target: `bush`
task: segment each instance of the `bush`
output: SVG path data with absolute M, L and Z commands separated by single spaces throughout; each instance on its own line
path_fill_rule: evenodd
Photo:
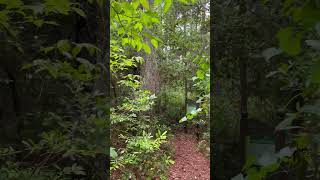
M 158 96 L 159 97 L 161 113 L 166 114 L 166 118 L 170 120 L 170 122 L 178 122 L 179 119 L 184 115 L 184 111 L 183 111 L 185 103 L 184 90 L 185 89 L 179 88 L 168 88 L 161 92 Z

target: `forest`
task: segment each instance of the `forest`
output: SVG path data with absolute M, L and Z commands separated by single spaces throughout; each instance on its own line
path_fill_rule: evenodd
M 0 0 L 0 173 L 0 180 L 175 180 L 211 179 L 222 180 L 320 180 L 319 136 L 320 102 L 320 0 L 109 0 Z
M 209 179 L 209 92 L 210 88 L 209 61 L 209 2 L 201 0 L 159 1 L 138 0 L 126 1 L 85 0 L 81 1 L 65 0 L 1 0 L 0 22 L 1 32 L 1 97 L 0 179 L 18 180 L 85 179 L 104 180 L 109 179 L 146 179 L 199 178 Z

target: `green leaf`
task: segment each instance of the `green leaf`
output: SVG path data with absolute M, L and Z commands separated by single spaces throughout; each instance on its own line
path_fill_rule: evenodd
M 138 52 L 141 50 L 143 45 L 141 41 L 139 40 L 135 40 L 136 42 L 136 48 Z
M 23 2 L 20 0 L 1 0 L 0 3 L 1 4 L 2 4 L 6 5 L 6 9 L 18 9 L 22 7 L 23 6 Z
M 291 126 L 291 125 L 293 121 L 293 120 L 297 118 L 297 114 L 292 113 L 288 113 L 287 116 L 287 118 L 278 124 L 275 129 L 276 131 L 285 130 L 297 128 L 299 128 L 295 126 Z
M 154 5 L 155 7 L 161 4 L 162 0 L 154 0 Z
M 158 41 L 154 39 L 151 39 L 151 41 L 152 45 L 156 48 L 158 48 Z
M 320 12 L 318 7 L 314 6 L 314 3 L 311 3 L 310 1 L 303 6 L 304 7 L 294 8 L 292 10 L 292 14 L 293 20 L 297 23 L 302 23 L 306 28 L 312 27 L 319 21 L 320 17 Z
M 82 58 L 78 58 L 80 57 L 76 58 L 77 61 L 86 66 L 89 70 L 93 70 L 95 66 L 94 67 L 94 63 L 93 65 L 89 60 Z
M 147 54 L 150 54 L 151 53 L 151 49 L 148 44 L 144 43 L 142 44 L 143 48 Z
M 186 116 L 183 117 L 183 118 L 179 120 L 179 124 L 180 123 L 184 122 L 188 120 Z
M 149 1 L 147 0 L 140 0 L 140 2 L 145 9 L 150 10 Z
M 262 56 L 266 59 L 264 60 L 268 61 L 273 57 L 282 53 L 283 52 L 279 49 L 272 47 L 274 48 L 269 48 L 265 49 L 262 53 Z
M 60 40 L 59 42 L 58 40 L 57 47 L 61 53 L 69 51 L 71 47 L 68 40 Z
M 45 0 L 45 4 L 44 2 L 45 7 L 45 11 L 47 14 L 51 12 L 56 13 L 60 13 L 66 15 L 68 15 L 68 13 L 70 10 L 70 6 L 71 4 L 69 0 Z
M 110 157 L 114 159 L 115 159 L 118 155 L 114 147 L 110 147 Z
M 198 70 L 196 73 L 197 77 L 202 80 L 204 79 L 205 75 L 205 74 L 202 70 Z
M 42 48 L 39 50 L 45 53 L 47 53 L 52 51 L 56 48 L 53 46 L 48 47 Z
M 178 1 L 184 4 L 188 4 L 188 1 L 186 0 L 180 0 Z
M 141 32 L 143 28 L 143 25 L 140 23 L 138 23 L 134 25 L 134 29 L 136 29 L 140 31 Z
M 121 35 L 125 33 L 125 29 L 123 27 L 119 27 L 121 28 L 118 28 L 118 35 Z
M 72 8 L 73 10 L 74 11 L 79 15 L 83 17 L 86 17 L 86 14 L 85 13 L 82 9 L 74 7 Z
M 75 57 L 78 55 L 82 48 L 83 47 L 76 45 L 78 46 L 75 46 L 72 50 L 72 56 Z
M 294 33 L 293 29 L 292 27 L 288 27 L 283 29 L 282 29 L 277 33 L 277 37 L 279 41 L 279 45 L 282 50 L 290 55 L 294 56 L 299 54 L 301 51 L 301 44 L 302 34 L 300 33 Z
M 285 147 L 286 148 L 282 148 L 277 154 L 277 157 L 280 158 L 282 158 L 288 156 L 292 156 L 293 154 L 296 150 L 295 148 Z
M 164 11 L 164 13 L 167 13 L 170 8 L 172 4 L 172 0 L 165 0 Z

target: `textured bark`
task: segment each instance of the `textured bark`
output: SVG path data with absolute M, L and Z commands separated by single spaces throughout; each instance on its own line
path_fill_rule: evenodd
M 143 79 L 143 88 L 146 89 L 150 90 L 151 92 L 156 94 L 159 93 L 160 89 L 160 81 L 161 81 L 157 63 L 154 54 L 154 50 L 151 51 L 153 52 L 149 55 L 145 55 L 144 57 L 145 63 L 143 64 L 142 71 L 141 75 Z
M 241 95 L 240 110 L 241 115 L 240 124 L 240 133 L 239 137 L 240 145 L 240 161 L 241 165 L 244 165 L 246 160 L 246 150 L 247 152 L 246 145 L 246 141 L 248 134 L 248 121 L 247 102 L 248 98 L 247 93 L 247 57 L 243 51 L 241 47 L 238 47 L 239 58 L 240 78 L 240 97 Z M 246 5 L 244 0 L 240 0 L 240 15 L 245 14 L 247 10 Z
M 98 30 L 97 35 L 97 43 L 102 52 L 97 54 L 97 64 L 101 65 L 102 70 L 100 75 L 95 84 L 95 92 L 98 92 L 102 97 L 106 99 L 108 105 L 110 105 L 110 56 L 109 52 L 110 46 L 110 21 L 109 23 L 110 16 L 109 12 L 110 6 L 108 1 L 104 1 L 102 7 L 98 7 L 98 17 L 100 18 Z M 109 157 L 104 154 L 100 154 L 96 156 L 95 163 L 95 167 L 98 175 L 98 179 L 105 180 L 109 179 L 109 171 L 110 161 Z M 106 151 L 109 152 L 110 142 L 110 136 L 109 125 L 106 135 Z M 110 116 L 110 112 L 105 112 L 107 117 L 107 121 L 109 122 Z M 109 106 L 106 111 L 110 110 Z

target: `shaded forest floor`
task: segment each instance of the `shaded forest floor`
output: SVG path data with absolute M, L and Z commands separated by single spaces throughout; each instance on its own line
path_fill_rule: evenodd
M 210 180 L 210 166 L 209 159 L 205 157 L 202 153 L 197 150 L 197 142 L 196 137 L 192 135 L 179 132 L 180 133 L 176 133 L 175 137 L 172 141 L 175 150 L 174 159 L 175 162 L 170 169 L 169 176 L 169 180 L 195 180 L 193 179 L 202 180 Z

